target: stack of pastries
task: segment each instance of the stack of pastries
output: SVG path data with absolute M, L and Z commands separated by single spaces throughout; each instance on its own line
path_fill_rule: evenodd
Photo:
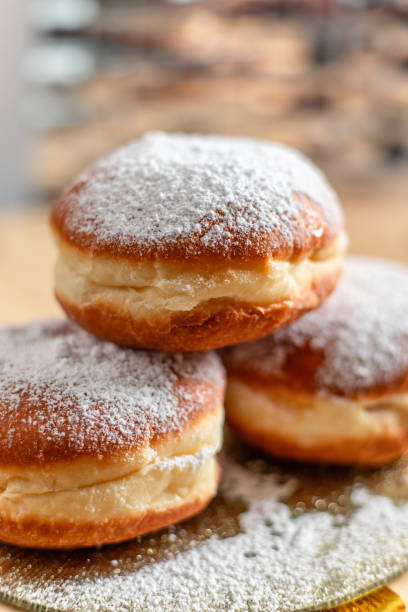
M 18 545 L 64 549 L 118 542 L 167 526 L 199 512 L 216 493 L 220 475 L 217 455 L 221 449 L 225 402 L 227 423 L 245 440 L 279 458 L 377 466 L 401 456 L 408 444 L 408 323 L 404 316 L 408 300 L 408 271 L 402 266 L 378 260 L 351 257 L 344 263 L 347 241 L 341 208 L 335 194 L 318 169 L 296 151 L 268 142 L 212 136 L 153 133 L 111 154 L 91 167 L 65 192 L 52 211 L 51 225 L 60 251 L 56 269 L 56 297 L 71 321 L 46 321 L 0 330 L 0 540 Z

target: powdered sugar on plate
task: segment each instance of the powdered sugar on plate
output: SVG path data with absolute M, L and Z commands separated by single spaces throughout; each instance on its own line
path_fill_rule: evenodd
M 73 242 L 77 241 L 97 250 L 113 244 L 116 249 L 143 254 L 146 250 L 184 244 L 184 256 L 215 253 L 234 256 L 238 235 L 241 249 L 247 242 L 248 252 L 256 253 L 257 241 L 272 234 L 276 243 L 268 246 L 278 251 L 284 248 L 291 249 L 298 238 L 300 230 L 313 234 L 314 240 L 325 232 L 334 237 L 342 226 L 342 215 L 336 196 L 320 171 L 298 152 L 278 144 L 241 138 L 181 134 L 149 133 L 143 138 L 123 147 L 97 163 L 79 179 L 79 184 L 60 206 L 64 209 L 64 231 Z M 315 203 L 316 210 L 309 209 L 306 224 L 304 206 L 296 195 L 305 196 Z
M 160 352 L 126 349 L 98 340 L 68 321 L 53 321 L 0 330 L 0 459 L 16 457 L 22 453 L 33 462 L 42 462 L 64 454 L 71 459 L 86 454 L 104 455 L 133 449 L 136 443 L 143 444 L 155 437 L 173 432 L 181 432 L 185 424 L 195 412 L 208 409 L 223 395 L 223 370 L 215 353 L 169 354 Z
M 344 515 L 314 509 L 296 516 L 285 501 L 299 486 L 298 475 L 290 476 L 290 466 L 277 467 L 261 458 L 242 460 L 227 448 L 220 497 L 215 501 L 210 523 L 208 511 L 184 524 L 141 539 L 140 543 L 131 543 L 107 547 L 98 552 L 89 550 L 69 553 L 45 553 L 0 547 L 0 592 L 15 602 L 26 601 L 26 607 L 40 605 L 39 609 L 84 612 L 185 612 L 234 612 L 284 612 L 325 608 L 358 595 L 376 585 L 389 579 L 408 565 L 408 504 L 404 501 L 397 502 L 362 485 L 351 487 L 349 509 Z M 330 472 L 321 472 L 316 468 L 312 481 L 317 493 L 324 480 L 330 480 Z M 221 511 L 230 507 L 234 500 L 240 500 L 241 505 L 236 520 Z M 232 520 L 237 523 L 235 528 L 215 529 L 210 526 L 220 520 L 226 524 Z M 391 471 L 377 476 L 389 485 L 396 476 Z M 333 487 L 339 486 L 335 478 Z
M 228 363 L 232 366 L 247 368 L 260 372 L 265 377 L 279 377 L 283 375 L 287 361 L 294 358 L 296 352 L 307 346 L 323 356 L 314 374 L 316 384 L 321 390 L 348 396 L 356 393 L 368 391 L 374 387 L 391 384 L 405 378 L 408 370 L 408 269 L 400 264 L 379 259 L 353 256 L 348 258 L 343 276 L 334 292 L 320 308 L 307 314 L 297 321 L 261 340 L 247 343 L 228 349 L 225 354 Z

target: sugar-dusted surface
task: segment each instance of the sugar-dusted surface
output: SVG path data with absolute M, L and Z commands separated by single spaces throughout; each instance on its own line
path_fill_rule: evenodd
M 402 389 L 407 387 L 408 370 L 408 267 L 385 260 L 352 256 L 348 258 L 344 273 L 335 291 L 321 307 L 266 338 L 227 349 L 224 355 L 229 368 L 260 377 L 267 382 L 279 381 L 285 384 L 297 384 L 299 389 L 312 390 L 317 389 L 335 394 L 349 396 L 381 389 Z
M 215 353 L 171 354 L 119 348 L 111 343 L 105 343 L 89 335 L 76 326 L 66 321 L 51 321 L 4 329 L 0 333 L 0 463 L 41 463 L 67 457 L 71 460 L 80 456 L 93 455 L 106 456 L 134 449 L 162 436 L 181 432 L 188 422 L 203 411 L 212 410 L 220 399 L 223 388 L 223 370 Z
M 206 511 L 190 521 L 135 542 L 93 550 L 58 553 L 20 550 L 0 545 L 0 593 L 16 602 L 26 601 L 27 607 L 39 604 L 39 610 L 90 612 L 185 612 L 235 612 L 274 612 L 323 609 L 357 595 L 401 572 L 408 564 L 408 517 L 406 464 L 371 473 L 356 474 L 349 471 L 274 465 L 265 460 L 228 446 L 226 452 L 221 494 Z
M 71 242 L 96 252 L 105 251 L 136 258 L 148 255 L 193 257 L 199 255 L 227 257 L 258 257 L 276 255 L 284 258 L 321 248 L 338 233 L 342 225 L 342 215 L 336 196 L 319 170 L 299 153 L 282 145 L 260 141 L 215 136 L 151 133 L 111 154 L 94 165 L 60 201 L 54 210 L 53 222 L 58 231 Z

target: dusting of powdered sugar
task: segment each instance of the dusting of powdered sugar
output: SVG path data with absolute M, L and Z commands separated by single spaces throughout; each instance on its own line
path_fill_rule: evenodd
M 307 314 L 297 321 L 265 338 L 227 349 L 224 354 L 227 365 L 259 372 L 264 377 L 280 377 L 284 375 L 287 362 L 294 359 L 296 352 L 307 346 L 321 355 L 321 360 L 314 373 L 316 385 L 322 390 L 347 396 L 367 391 L 378 386 L 392 384 L 405 377 L 408 371 L 408 269 L 400 264 L 376 258 L 351 256 L 347 258 L 343 276 L 334 292 L 321 307 Z
M 193 541 L 187 549 L 159 561 L 153 559 L 138 569 L 126 571 L 122 558 L 129 556 L 125 545 L 102 549 L 100 555 L 109 555 L 111 569 L 95 574 L 92 570 L 92 554 L 84 555 L 83 567 L 67 576 L 64 566 L 70 567 L 69 555 L 61 553 L 61 565 L 54 563 L 55 575 L 49 576 L 48 567 L 52 557 L 40 557 L 34 552 L 25 554 L 21 565 L 11 562 L 16 553 L 0 550 L 1 557 L 8 560 L 7 569 L 0 578 L 0 589 L 14 601 L 26 601 L 33 609 L 37 603 L 48 610 L 87 612 L 200 612 L 204 610 L 211 612 L 292 612 L 298 610 L 321 609 L 361 594 L 383 581 L 387 581 L 408 564 L 408 503 L 395 504 L 388 498 L 370 493 L 361 486 L 351 494 L 353 510 L 347 517 L 320 511 L 305 513 L 295 518 L 283 500 L 297 486 L 293 481 L 282 482 L 276 474 L 262 473 L 236 461 L 226 455 L 221 492 L 225 499 L 242 499 L 246 508 L 239 516 L 239 532 L 230 537 L 219 538 L 216 534 L 201 542 Z M 175 533 L 164 531 L 160 540 L 169 541 L 169 551 L 177 538 Z M 44 563 L 44 572 L 38 563 Z
M 88 453 L 101 455 L 124 451 L 159 436 L 172 432 L 180 432 L 193 413 L 213 405 L 217 392 L 221 397 L 223 385 L 223 371 L 215 353 L 169 354 L 161 352 L 126 349 L 98 340 L 68 321 L 51 321 L 0 330 L 0 456 L 14 457 L 20 452 L 27 452 L 32 461 L 48 460 L 62 452 L 71 458 Z M 25 448 L 32 440 L 32 448 Z
M 217 445 L 204 445 L 200 450 L 193 454 L 179 455 L 162 459 L 155 466 L 160 470 L 170 470 L 174 468 L 181 470 L 187 470 L 185 469 L 195 470 L 204 465 L 210 457 L 214 457 L 221 449 L 221 442 Z
M 291 249 L 302 231 L 313 233 L 315 238 L 326 232 L 330 236 L 336 235 L 342 224 L 342 215 L 336 196 L 320 171 L 298 152 L 279 144 L 242 138 L 161 133 L 157 131 L 131 143 L 98 162 L 80 178 L 77 187 L 56 206 L 63 211 L 64 232 L 71 239 L 97 249 L 112 245 L 133 254 L 144 254 L 149 248 L 164 249 L 169 245 L 178 246 L 185 240 L 184 256 L 215 252 L 233 257 L 238 235 L 241 251 L 243 243 L 254 252 L 258 241 L 265 235 L 273 235 L 275 243 L 269 246 L 272 250 Z M 316 210 L 309 208 L 308 215 L 315 222 L 305 223 L 303 206 L 296 194 L 304 195 L 315 203 Z

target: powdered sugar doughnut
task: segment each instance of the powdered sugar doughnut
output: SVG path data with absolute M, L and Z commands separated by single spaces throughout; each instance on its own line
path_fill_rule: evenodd
M 373 258 L 349 257 L 338 286 L 323 306 L 266 338 L 223 350 L 223 356 L 229 375 L 226 405 L 228 420 L 244 439 L 278 456 L 295 459 L 376 465 L 391 461 L 408 450 L 408 269 L 402 265 Z
M 69 322 L 45 322 L 0 330 L 0 539 L 13 544 L 49 548 L 70 548 L 121 541 L 179 521 L 199 511 L 215 494 L 219 476 L 216 458 L 222 436 L 224 377 L 222 365 L 215 353 L 168 354 L 119 348 L 111 343 L 103 343 Z
M 335 286 L 340 271 L 345 245 L 342 214 L 336 196 L 320 172 L 300 154 L 281 145 L 252 140 L 210 136 L 153 133 L 120 149 L 94 165 L 64 194 L 52 212 L 52 225 L 60 248 L 56 274 L 56 295 L 68 315 L 93 334 L 119 344 L 175 351 L 186 351 L 213 348 L 262 336 L 290 321 L 306 310 L 318 306 Z

